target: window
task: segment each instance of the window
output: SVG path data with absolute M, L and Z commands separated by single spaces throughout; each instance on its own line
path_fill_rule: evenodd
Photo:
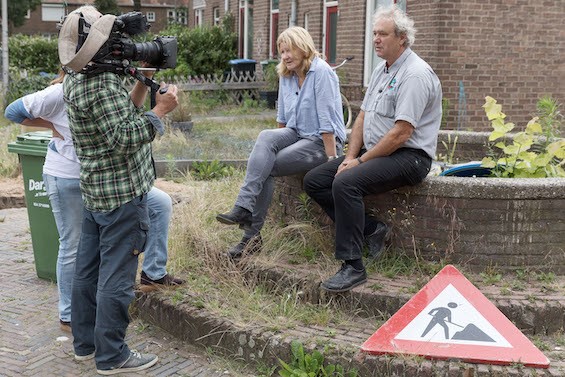
M 195 25 L 196 27 L 200 27 L 203 25 L 204 9 L 200 8 L 202 9 L 197 9 L 194 11 L 195 17 L 195 21 L 194 19 Z
M 155 22 L 156 17 L 155 16 L 155 12 L 150 11 L 152 12 L 146 12 L 146 17 L 148 22 Z
M 213 10 L 213 24 L 216 26 L 220 25 L 221 21 L 220 14 L 220 8 L 218 7 L 214 7 Z
M 364 85 L 368 86 L 372 72 L 375 68 L 382 60 L 382 59 L 377 56 L 374 50 L 372 39 L 373 16 L 378 7 L 383 6 L 389 6 L 395 3 L 401 9 L 405 11 L 406 9 L 406 0 L 367 0 L 366 27 L 366 36 L 365 54 L 364 81 Z
M 252 58 L 253 44 L 253 0 L 240 0 L 239 3 L 239 58 L 245 58 L 250 59 Z
M 323 53 L 326 57 L 328 63 L 332 64 L 336 63 L 336 58 L 337 54 L 336 50 L 337 40 L 337 32 L 338 10 L 338 6 L 337 1 L 330 1 L 326 0 L 324 4 L 324 36 Z
M 168 22 L 171 23 L 175 23 L 185 25 L 188 23 L 188 18 L 187 16 L 188 12 L 186 8 L 177 8 L 173 10 L 168 10 Z
M 63 4 L 42 4 L 42 21 L 50 21 L 59 22 L 63 18 L 65 14 L 64 12 L 64 8 Z
M 271 0 L 271 17 L 270 42 L 271 40 L 270 47 L 270 57 L 275 58 L 278 54 L 276 42 L 279 34 L 279 0 Z

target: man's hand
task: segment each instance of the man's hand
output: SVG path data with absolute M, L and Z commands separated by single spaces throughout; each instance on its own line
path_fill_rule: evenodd
M 341 172 L 355 167 L 359 165 L 358 159 L 350 157 L 346 157 L 341 164 L 340 164 L 336 173 L 336 176 L 341 173 Z
M 166 85 L 162 82 L 160 88 L 156 94 L 156 106 L 152 110 L 160 119 L 176 108 L 178 104 L 178 99 L 177 95 L 178 89 L 176 85 Z M 167 88 L 166 92 L 161 93 L 164 88 Z

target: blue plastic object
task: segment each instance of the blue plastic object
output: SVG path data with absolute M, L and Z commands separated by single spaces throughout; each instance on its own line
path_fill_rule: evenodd
M 491 168 L 482 167 L 480 162 L 471 162 L 469 163 L 459 164 L 447 169 L 440 174 L 440 176 L 470 177 L 486 177 L 491 176 Z

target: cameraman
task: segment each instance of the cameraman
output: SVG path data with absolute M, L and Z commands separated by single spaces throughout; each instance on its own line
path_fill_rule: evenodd
M 101 15 L 93 6 L 84 6 L 70 13 L 63 22 L 59 37 L 59 56 L 63 65 L 73 71 L 66 75 L 63 86 L 69 121 L 75 147 L 80 163 L 80 185 L 85 207 L 81 238 L 77 254 L 72 291 L 72 328 L 76 360 L 87 360 L 95 357 L 97 373 L 105 375 L 144 370 L 157 362 L 157 355 L 139 353 L 129 349 L 124 340 L 129 321 L 128 308 L 134 296 L 133 290 L 138 263 L 138 254 L 144 249 L 149 223 L 147 196 L 155 178 L 150 145 L 157 133 L 163 134 L 163 125 L 160 119 L 177 106 L 177 88 L 172 84 L 164 94 L 157 93 L 155 107 L 144 114 L 140 109 L 145 100 L 147 88 L 138 82 L 129 95 L 123 86 L 121 77 L 112 71 L 86 75 L 84 68 L 92 64 L 92 59 L 111 34 L 115 15 Z M 89 30 L 88 36 L 84 39 L 84 30 Z

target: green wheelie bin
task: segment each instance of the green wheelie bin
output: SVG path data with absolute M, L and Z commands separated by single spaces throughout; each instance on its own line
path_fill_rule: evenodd
M 17 136 L 17 140 L 8 144 L 8 152 L 18 153 L 22 168 L 26 203 L 32 240 L 36 271 L 39 278 L 46 279 L 56 282 L 56 267 L 59 244 L 59 237 L 55 221 L 45 187 L 42 175 L 42 170 L 49 142 L 51 138 L 51 131 L 35 131 L 21 134 Z

